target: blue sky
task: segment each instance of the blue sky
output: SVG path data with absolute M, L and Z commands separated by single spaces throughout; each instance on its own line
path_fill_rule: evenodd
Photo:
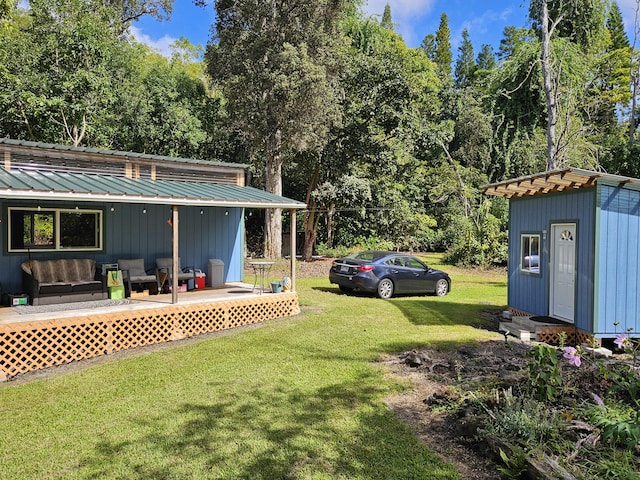
M 368 0 L 368 4 L 363 9 L 367 15 L 381 15 L 387 2 L 391 5 L 392 21 L 397 25 L 396 30 L 410 47 L 418 47 L 426 35 L 437 30 L 442 12 L 447 13 L 455 59 L 463 28 L 467 28 L 476 53 L 478 53 L 482 44 L 488 43 L 497 51 L 504 27 L 510 25 L 521 27 L 526 25 L 529 1 L 523 0 Z M 194 44 L 207 44 L 210 28 L 214 21 L 214 10 L 212 5 L 204 8 L 194 6 L 192 0 L 175 0 L 173 15 L 169 21 L 159 22 L 148 18 L 133 24 L 132 31 L 137 39 L 166 55 L 172 42 L 182 36 L 187 38 Z M 633 28 L 636 0 L 618 0 L 625 22 L 630 40 L 633 44 Z

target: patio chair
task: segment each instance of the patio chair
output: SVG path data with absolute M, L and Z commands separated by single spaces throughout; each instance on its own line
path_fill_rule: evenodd
M 156 275 L 158 279 L 158 285 L 161 290 L 164 283 L 161 276 L 163 272 L 167 276 L 163 278 L 169 283 L 167 284 L 172 285 L 172 273 L 173 258 L 156 258 Z M 196 269 L 192 266 L 182 267 L 181 264 L 180 259 L 178 259 L 178 270 L 179 272 L 177 276 L 179 282 L 188 282 L 192 280 L 193 284 L 188 284 L 188 287 L 195 288 L 196 276 Z
M 121 259 L 117 260 L 118 265 L 118 269 L 122 271 L 123 279 L 128 290 L 128 296 L 130 296 L 132 291 L 132 285 L 137 285 L 135 286 L 153 284 L 159 291 L 158 279 L 156 275 L 145 270 L 144 265 L 144 259 L 140 258 L 138 259 Z M 151 294 L 153 289 L 148 287 Z

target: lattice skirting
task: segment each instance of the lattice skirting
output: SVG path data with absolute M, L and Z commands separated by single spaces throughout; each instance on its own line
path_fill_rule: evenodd
M 559 344 L 561 331 L 566 333 L 566 345 L 581 345 L 585 344 L 590 345 L 599 344 L 600 340 L 595 340 L 594 336 L 586 332 L 580 330 L 572 326 L 542 326 L 540 327 L 536 327 L 536 335 L 537 341 L 555 345 Z
M 159 308 L 131 311 L 121 311 L 110 314 L 90 315 L 62 319 L 17 323 L 0 326 L 0 380 L 14 377 L 20 374 L 138 347 L 185 338 L 298 314 L 300 311 L 296 292 L 229 301 L 211 302 L 188 305 L 174 305 Z

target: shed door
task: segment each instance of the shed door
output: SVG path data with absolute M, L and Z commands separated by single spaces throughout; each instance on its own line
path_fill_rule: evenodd
M 576 224 L 556 224 L 551 226 L 551 230 L 550 301 L 550 316 L 574 323 L 575 296 L 575 258 Z

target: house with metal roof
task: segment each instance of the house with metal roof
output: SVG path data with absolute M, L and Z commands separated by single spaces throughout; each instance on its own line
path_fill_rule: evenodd
M 276 195 L 245 185 L 245 165 L 126 152 L 19 141 L 0 138 L 0 155 L 3 162 L 0 171 L 0 195 L 2 222 L 0 280 L 5 292 L 19 292 L 21 288 L 20 265 L 26 259 L 75 258 L 80 256 L 95 259 L 97 263 L 111 263 L 117 259 L 144 258 L 146 266 L 154 267 L 156 258 L 177 257 L 182 264 L 206 271 L 208 260 L 215 259 L 224 262 L 224 282 L 243 281 L 244 263 L 244 211 L 248 208 L 277 208 L 290 210 L 295 218 L 295 209 L 304 208 L 304 203 Z M 45 218 L 48 231 L 38 231 L 33 227 L 37 217 L 41 228 Z
M 576 333 L 578 338 L 610 338 L 627 331 L 636 337 L 640 332 L 640 180 L 598 172 L 570 168 L 531 175 L 485 186 L 485 194 L 509 198 L 508 306 L 513 315 L 537 318 L 544 322 L 548 320 Z

